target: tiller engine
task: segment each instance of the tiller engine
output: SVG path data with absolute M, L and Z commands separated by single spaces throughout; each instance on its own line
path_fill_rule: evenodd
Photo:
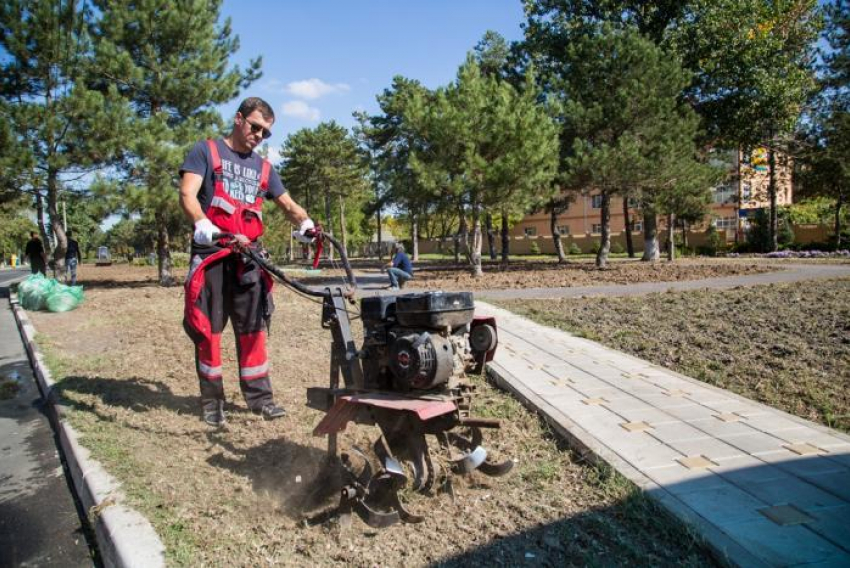
M 308 388 L 307 406 L 326 413 L 314 430 L 315 435 L 328 436 L 329 459 L 339 458 L 345 471 L 339 506 L 312 519 L 314 523 L 337 515 L 345 522 L 353 511 L 372 527 L 385 527 L 400 521 L 410 523 L 421 522 L 425 518 L 408 512 L 400 501 L 399 491 L 406 487 L 427 494 L 438 488 L 452 493 L 451 475 L 479 472 L 489 476 L 505 475 L 513 468 L 513 461 L 495 462 L 482 444 L 482 428 L 499 428 L 499 421 L 471 416 L 474 386 L 466 380 L 466 372 L 479 372 L 493 356 L 498 342 L 495 319 L 475 317 L 472 292 L 429 292 L 366 297 L 360 301 L 360 314 L 363 324 L 363 344 L 357 349 L 351 330 L 350 305 L 353 301 L 355 281 L 344 250 L 334 238 L 317 231 L 317 240 L 327 240 L 338 250 L 351 288 L 329 287 L 319 292 L 291 279 L 260 257 L 255 258 L 264 268 L 290 286 L 306 294 L 323 298 L 322 326 L 333 333 L 329 387 Z M 373 456 L 358 448 L 340 454 L 337 437 L 350 422 L 377 427 L 381 435 L 372 443 Z M 437 459 L 433 458 L 428 440 L 440 451 Z

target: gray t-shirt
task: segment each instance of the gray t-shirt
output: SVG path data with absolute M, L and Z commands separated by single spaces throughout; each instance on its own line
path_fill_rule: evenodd
M 230 197 L 247 204 L 253 204 L 258 196 L 265 199 L 272 199 L 286 192 L 275 168 L 270 168 L 267 190 L 263 195 L 259 187 L 262 168 L 262 158 L 254 152 L 242 154 L 233 151 L 219 138 L 215 141 L 221 161 L 224 188 Z M 214 194 L 214 184 L 212 160 L 207 142 L 204 140 L 196 144 L 190 151 L 180 169 L 180 177 L 185 172 L 191 172 L 203 177 L 203 182 L 197 198 L 204 212 L 209 208 Z

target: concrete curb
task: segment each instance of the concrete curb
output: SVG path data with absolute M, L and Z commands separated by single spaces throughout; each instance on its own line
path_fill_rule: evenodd
M 117 480 L 107 473 L 99 463 L 90 457 L 90 452 L 79 443 L 79 436 L 65 417 L 68 408 L 59 403 L 53 391 L 54 381 L 44 362 L 43 355 L 34 341 L 35 331 L 25 312 L 19 305 L 16 294 L 10 292 L 10 303 L 42 396 L 47 402 L 48 413 L 58 435 L 62 451 L 69 467 L 74 487 L 94 529 L 101 558 L 104 566 L 124 568 L 165 567 L 165 548 L 149 521 L 139 513 L 123 504 L 124 495 Z

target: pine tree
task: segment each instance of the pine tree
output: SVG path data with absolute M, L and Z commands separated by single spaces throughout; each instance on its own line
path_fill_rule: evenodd
M 239 48 L 238 38 L 232 36 L 229 20 L 218 24 L 222 0 L 188 0 L 175 3 L 167 0 L 93 0 L 100 17 L 93 29 L 96 46 L 95 56 L 100 88 L 115 84 L 134 112 L 126 144 L 130 158 L 124 162 L 124 197 L 127 210 L 141 213 L 154 221 L 157 228 L 157 252 L 160 284 L 167 285 L 175 283 L 171 273 L 170 226 L 181 223 L 182 214 L 178 205 L 178 169 L 192 143 L 222 131 L 223 125 L 215 106 L 231 100 L 260 76 L 261 59 L 252 60 L 246 70 L 230 65 L 228 60 Z
M 282 148 L 283 161 L 279 169 L 284 184 L 308 211 L 322 211 L 325 232 L 341 235 L 342 244 L 347 244 L 348 234 L 353 227 L 346 222 L 346 210 L 361 209 L 368 192 L 367 172 L 364 157 L 356 141 L 346 128 L 332 122 L 322 123 L 313 129 L 302 129 L 288 136 Z
M 62 191 L 70 190 L 74 180 L 116 157 L 116 146 L 110 143 L 109 133 L 123 128 L 127 119 L 114 88 L 106 88 L 101 92 L 91 91 L 83 79 L 89 64 L 90 44 L 87 28 L 93 15 L 73 1 L 63 3 L 49 0 L 7 0 L 0 5 L 0 47 L 8 55 L 0 63 L 0 123 L 0 137 L 5 143 L 0 145 L 0 181 L 7 195 L 26 193 L 35 199 L 40 229 L 47 249 L 52 249 L 56 270 L 61 278 L 64 273 L 64 258 L 67 245 L 59 204 Z M 51 248 L 49 234 L 56 236 L 56 246 Z M 45 203 L 47 219 L 43 215 Z
M 521 90 L 494 76 L 483 76 L 476 60 L 470 55 L 459 70 L 457 80 L 447 88 L 438 90 L 432 100 L 426 100 L 421 96 L 415 96 L 409 113 L 412 124 L 426 144 L 412 153 L 411 164 L 425 188 L 446 191 L 457 209 L 462 234 L 466 234 L 466 227 L 472 227 L 472 245 L 465 247 L 472 275 L 481 277 L 482 223 L 484 211 L 525 211 L 540 194 L 553 190 L 552 181 L 556 173 L 558 149 L 557 128 L 544 106 L 539 103 L 539 93 L 533 73 L 529 73 Z

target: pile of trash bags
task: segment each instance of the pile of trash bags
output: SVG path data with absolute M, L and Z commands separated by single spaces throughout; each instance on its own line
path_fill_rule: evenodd
M 83 286 L 67 286 L 53 279 L 49 279 L 39 273 L 28 277 L 18 285 L 18 294 L 20 303 L 23 308 L 29 310 L 42 310 L 46 309 L 51 312 L 64 312 L 72 310 L 79 306 L 84 299 Z

